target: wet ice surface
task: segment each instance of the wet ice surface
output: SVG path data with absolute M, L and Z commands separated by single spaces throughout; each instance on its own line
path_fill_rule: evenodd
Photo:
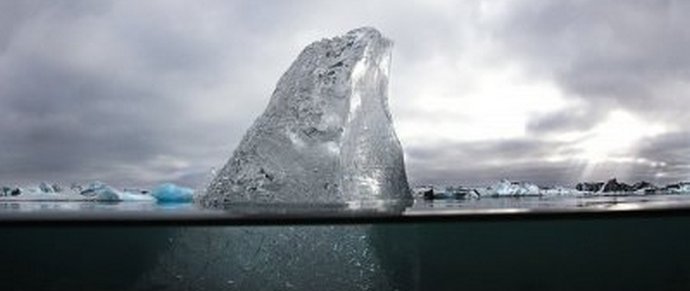
M 374 28 L 359 28 L 339 37 L 318 41 L 306 47 L 279 81 L 266 109 L 247 132 L 229 160 L 210 184 L 202 199 L 206 204 L 215 205 L 239 202 L 341 202 L 345 201 L 410 198 L 402 148 L 394 129 L 392 117 L 388 107 L 388 80 L 392 43 Z
M 342 204 L 315 203 L 311 204 L 278 203 L 274 204 L 233 204 L 218 208 L 209 209 L 194 203 L 118 202 L 74 201 L 0 201 L 0 224 L 7 223 L 40 221 L 48 223 L 66 221 L 88 224 L 90 222 L 105 222 L 178 224 L 244 225 L 249 224 L 310 224 L 346 222 L 362 223 L 375 222 L 379 220 L 394 221 L 398 220 L 410 221 L 439 218 L 461 219 L 479 216 L 493 216 L 499 218 L 503 215 L 570 214 L 637 212 L 690 209 L 690 195 L 651 195 L 647 196 L 633 195 L 627 196 L 618 194 L 610 196 L 592 196 L 510 197 L 471 199 L 419 200 L 409 201 L 385 200 Z

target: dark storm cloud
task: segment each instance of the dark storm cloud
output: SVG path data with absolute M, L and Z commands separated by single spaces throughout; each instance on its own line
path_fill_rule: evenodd
M 224 140 L 215 136 L 202 134 L 209 125 L 195 119 L 187 102 L 194 99 L 190 92 L 222 77 L 217 56 L 233 57 L 219 52 L 224 46 L 207 46 L 193 35 L 177 33 L 160 22 L 144 25 L 145 19 L 132 19 L 120 24 L 109 2 L 84 1 L 84 5 L 71 1 L 63 5 L 50 2 L 27 2 L 23 4 L 5 4 L 1 13 L 11 15 L 16 11 L 21 17 L 1 18 L 5 21 L 17 20 L 1 35 L 4 49 L 0 55 L 0 165 L 0 182 L 20 182 L 44 179 L 85 181 L 104 178 L 110 182 L 149 183 L 154 180 L 175 178 L 176 172 L 183 170 L 185 162 L 195 158 L 203 163 L 209 157 L 220 159 L 219 145 Z M 233 127 L 225 127 L 225 133 L 233 133 Z
M 660 185 L 686 180 L 690 170 L 690 133 L 675 133 L 642 142 L 634 160 L 616 163 L 591 164 L 565 159 L 548 160 L 547 156 L 574 156 L 577 152 L 569 143 L 547 142 L 534 139 L 520 139 L 457 143 L 410 149 L 406 151 L 408 172 L 411 177 L 411 183 L 418 185 L 424 184 L 488 186 L 502 179 L 507 179 L 515 181 L 528 181 L 544 187 L 564 186 L 573 188 L 576 183 L 584 181 L 605 181 L 611 178 L 617 178 L 622 181 L 632 183 L 640 181 L 646 181 Z M 656 161 L 672 161 L 668 163 L 653 163 Z
M 566 163 L 542 163 L 538 164 L 530 163 L 517 163 L 503 166 L 488 165 L 473 167 L 464 167 L 459 165 L 453 168 L 429 168 L 421 167 L 418 169 L 411 171 L 410 175 L 413 175 L 411 181 L 412 185 L 423 185 L 427 184 L 451 186 L 460 185 L 484 187 L 494 184 L 502 179 L 508 179 L 512 181 L 527 181 L 543 187 L 553 187 L 557 186 L 570 187 L 574 187 L 576 183 L 572 177 L 578 177 L 583 168 L 582 165 L 574 165 Z
M 470 184 L 478 186 L 487 185 L 495 182 L 499 179 L 527 180 L 544 186 L 567 185 L 572 182 L 573 176 L 577 176 L 581 170 L 581 166 L 575 166 L 566 162 L 547 162 L 539 161 L 544 157 L 556 153 L 569 154 L 565 143 L 545 142 L 529 139 L 514 139 L 508 140 L 466 142 L 447 144 L 441 144 L 420 148 L 410 148 L 406 150 L 408 170 L 414 184 L 435 183 L 450 185 L 463 184 Z
M 170 103 L 154 104 L 146 102 L 153 93 L 148 90 L 131 86 L 119 86 L 105 77 L 66 71 L 64 67 L 56 68 L 35 59 L 20 61 L 22 66 L 8 67 L 13 72 L 11 77 L 4 79 L 2 93 L 3 156 L 13 167 L 4 168 L 3 177 L 14 174 L 25 175 L 37 171 L 46 174 L 77 170 L 92 164 L 127 162 L 139 160 L 165 146 L 161 141 L 150 139 L 154 132 L 166 130 L 168 123 L 157 121 L 159 111 L 175 112 Z
M 528 132 L 537 134 L 546 133 L 553 133 L 573 131 L 585 131 L 590 129 L 601 121 L 602 117 L 605 117 L 606 111 L 601 107 L 595 107 L 593 108 L 588 106 L 583 108 L 570 108 L 536 116 L 531 118 L 526 125 Z
M 659 178 L 665 181 L 674 182 L 672 181 L 686 180 L 690 173 L 690 131 L 676 132 L 659 136 L 653 139 L 650 139 L 641 144 L 638 153 L 639 157 L 654 161 L 664 161 L 664 164 L 658 167 L 657 172 L 661 174 Z

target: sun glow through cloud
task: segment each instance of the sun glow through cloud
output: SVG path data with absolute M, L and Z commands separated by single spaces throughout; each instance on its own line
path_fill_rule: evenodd
M 621 110 L 614 110 L 608 114 L 607 119 L 589 131 L 583 133 L 577 140 L 573 142 L 575 148 L 579 150 L 579 154 L 574 158 L 586 164 L 582 174 L 583 179 L 589 177 L 595 168 L 599 165 L 606 163 L 611 163 L 626 164 L 630 167 L 642 165 L 657 168 L 665 166 L 665 162 L 653 161 L 637 157 L 636 149 L 642 140 L 648 138 L 652 138 L 669 131 L 669 127 L 666 125 L 643 120 L 628 112 Z
M 621 110 L 617 110 L 610 113 L 606 120 L 591 131 L 587 133 L 587 137 L 577 146 L 582 149 L 582 158 L 590 162 L 601 162 L 622 155 L 630 155 L 635 146 L 641 139 L 655 136 L 663 133 L 667 131 L 666 126 L 643 121 L 631 114 Z
M 422 89 L 411 104 L 417 116 L 399 122 L 399 132 L 404 141 L 412 144 L 434 142 L 460 142 L 517 138 L 527 136 L 526 125 L 531 116 L 560 110 L 571 104 L 563 97 L 560 91 L 553 83 L 543 80 L 528 80 L 518 65 L 507 64 L 498 66 L 472 65 L 461 63 L 454 67 L 440 64 L 433 65 L 435 72 L 444 71 L 444 75 L 453 77 L 428 83 L 435 85 Z M 453 90 L 447 91 L 451 86 Z

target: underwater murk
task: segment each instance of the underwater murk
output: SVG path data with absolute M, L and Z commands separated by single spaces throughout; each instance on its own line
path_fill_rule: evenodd
M 493 214 L 443 213 L 429 214 L 429 203 L 446 210 L 462 209 L 462 202 L 427 202 L 426 206 L 408 208 L 407 212 L 367 212 L 331 209 L 329 218 L 304 212 L 286 216 L 283 208 L 270 215 L 258 217 L 245 210 L 245 216 L 235 216 L 226 221 L 210 216 L 215 223 L 195 224 L 180 221 L 189 210 L 179 210 L 163 219 L 137 220 L 135 211 L 119 210 L 119 223 L 95 220 L 83 220 L 79 223 L 36 221 L 29 227 L 18 220 L 4 228 L 0 235 L 3 246 L 0 251 L 3 290 L 381 290 L 486 290 L 527 289 L 568 290 L 653 289 L 662 284 L 671 291 L 688 288 L 690 268 L 686 262 L 690 252 L 687 242 L 690 219 L 685 212 L 651 212 L 610 214 L 605 212 L 576 213 L 572 215 L 543 212 L 517 215 Z M 627 204 L 609 202 L 609 208 Z M 548 202 L 557 205 L 563 203 L 559 199 Z M 203 213 L 192 213 L 203 218 Z M 484 208 L 498 210 L 507 208 Z

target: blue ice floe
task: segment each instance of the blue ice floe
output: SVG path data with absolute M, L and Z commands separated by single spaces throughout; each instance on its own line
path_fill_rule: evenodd
M 106 184 L 99 182 L 94 182 L 87 187 L 79 193 L 81 196 L 91 198 L 88 200 L 103 201 L 109 201 L 113 202 L 122 201 L 144 201 L 142 202 L 150 201 L 152 202 L 157 200 L 155 198 L 149 195 L 124 191 L 120 191 Z
M 159 186 L 153 190 L 151 195 L 159 202 L 164 203 L 183 203 L 192 202 L 194 193 L 194 190 L 188 188 L 175 185 L 171 183 L 166 183 Z

